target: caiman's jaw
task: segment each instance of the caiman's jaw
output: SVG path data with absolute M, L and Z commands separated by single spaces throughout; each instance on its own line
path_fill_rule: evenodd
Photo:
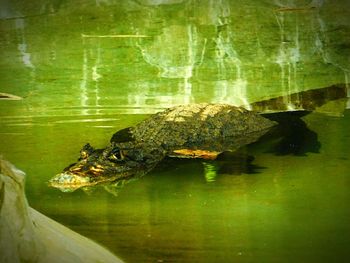
M 49 182 L 49 186 L 57 188 L 64 192 L 70 192 L 82 187 L 87 186 L 91 186 L 91 178 L 89 177 L 85 177 L 81 176 L 68 172 L 65 172 L 58 174 L 52 178 Z
M 49 182 L 49 186 L 56 188 L 64 192 L 71 192 L 84 187 L 90 187 L 99 184 L 115 182 L 121 180 L 131 177 L 136 172 L 131 169 L 124 168 L 125 172 L 118 171 L 118 169 L 112 169 L 110 168 L 108 173 L 106 173 L 101 168 L 100 172 L 95 171 L 93 172 L 90 171 L 95 169 L 92 167 L 86 172 L 82 172 L 80 171 L 76 173 L 70 170 L 67 170 L 53 177 Z
M 64 192 L 72 192 L 80 188 L 95 186 L 95 185 L 100 184 L 116 182 L 127 178 L 132 177 L 132 173 L 117 174 L 109 176 L 103 176 L 95 177 L 87 176 L 83 176 L 68 172 L 64 172 L 59 174 L 58 174 L 52 178 L 49 182 L 49 186 L 56 188 Z

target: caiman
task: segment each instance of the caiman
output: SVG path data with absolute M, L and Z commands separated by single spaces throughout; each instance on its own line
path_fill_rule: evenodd
M 77 162 L 65 168 L 63 172 L 51 179 L 49 184 L 64 191 L 70 191 L 80 188 L 108 182 L 114 182 L 139 176 L 148 172 L 166 156 L 215 159 L 218 154 L 225 151 L 233 151 L 243 146 L 256 141 L 278 123 L 266 118 L 252 111 L 226 104 L 208 104 L 202 103 L 177 106 L 151 116 L 133 127 L 120 130 L 113 135 L 108 146 L 104 149 L 95 149 L 87 143 L 80 151 L 80 157 Z
M 50 179 L 49 185 L 65 191 L 72 191 L 79 188 L 92 186 L 103 183 L 112 183 L 130 179 L 143 175 L 151 170 L 166 156 L 194 158 L 215 159 L 218 154 L 225 151 L 234 151 L 243 146 L 253 143 L 277 125 L 276 118 L 278 114 L 262 115 L 256 112 L 264 113 L 290 111 L 313 111 L 331 101 L 347 98 L 348 86 L 341 84 L 324 88 L 311 90 L 274 98 L 254 103 L 249 105 L 252 111 L 243 108 L 225 104 L 193 104 L 177 106 L 151 116 L 133 127 L 122 129 L 113 135 L 108 146 L 103 149 L 95 149 L 87 143 L 80 151 L 80 157 L 77 162 L 65 168 L 63 172 Z M 284 118 L 285 114 L 278 126 L 289 130 L 289 122 L 294 122 Z M 317 135 L 311 132 L 312 136 L 317 141 Z M 300 120 L 302 128 L 307 126 Z M 291 144 L 288 138 L 285 143 Z

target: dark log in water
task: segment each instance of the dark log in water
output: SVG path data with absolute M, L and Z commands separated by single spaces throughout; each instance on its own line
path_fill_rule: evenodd
M 343 102 L 344 106 L 341 110 L 344 110 L 346 104 L 348 89 L 346 84 L 338 84 L 327 87 L 309 90 L 291 94 L 285 96 L 281 96 L 264 100 L 253 103 L 250 106 L 252 110 L 263 113 L 273 112 L 290 111 L 314 111 L 332 101 L 336 101 Z

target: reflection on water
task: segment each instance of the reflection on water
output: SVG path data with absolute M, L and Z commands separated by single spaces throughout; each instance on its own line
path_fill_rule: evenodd
M 231 153 L 227 152 L 220 155 L 217 159 L 215 163 L 217 172 L 217 174 L 231 175 L 235 175 L 254 174 L 262 172 L 261 169 L 265 169 L 265 167 L 254 164 L 255 156 L 250 155 L 243 151 L 237 151 L 239 152 Z
M 62 0 L 10 1 L 5 0 L 0 2 L 0 152 L 28 174 L 27 191 L 30 204 L 44 214 L 103 244 L 128 262 L 195 261 L 204 262 L 251 261 L 272 262 L 290 261 L 313 262 L 342 262 L 347 254 L 350 234 L 349 223 L 349 125 L 349 100 L 334 100 L 321 106 L 307 105 L 309 93 L 299 93 L 350 81 L 349 1 L 284 1 L 172 0 L 108 0 L 71 2 Z M 88 194 L 81 191 L 65 195 L 47 187 L 45 182 L 74 159 L 83 145 L 89 142 L 104 148 L 115 131 L 135 125 L 149 114 L 174 105 L 195 102 L 225 102 L 265 112 L 292 110 L 309 107 L 313 112 L 283 131 L 288 136 L 272 137 L 264 142 L 250 146 L 239 156 L 229 157 L 216 163 L 196 161 L 166 162 L 147 176 L 124 187 L 116 197 L 99 188 Z M 349 98 L 349 86 L 345 84 L 343 90 Z M 276 98 L 268 103 L 272 108 L 260 102 Z
M 41 112 L 58 113 L 51 110 L 58 105 L 68 105 L 81 108 L 79 114 L 98 114 L 102 112 L 125 112 L 125 106 L 128 113 L 150 113 L 166 107 L 193 102 L 224 102 L 243 106 L 267 96 L 278 96 L 349 81 L 348 42 L 347 3 L 331 3 L 320 1 L 305 3 L 294 1 L 257 1 L 252 5 L 243 0 L 232 2 L 224 0 L 218 2 L 209 0 L 173 1 L 123 1 L 122 5 L 109 1 L 88 2 L 79 6 L 61 1 L 51 1 L 35 5 L 18 1 L 12 2 L 2 2 L 1 17 L 2 71 L 0 80 L 5 93 L 18 90 L 24 94 L 35 89 L 38 95 L 31 97 L 30 106 L 41 106 Z M 10 77 L 9 68 L 13 68 L 17 75 L 16 81 Z M 116 106 L 116 109 L 105 109 L 106 106 Z

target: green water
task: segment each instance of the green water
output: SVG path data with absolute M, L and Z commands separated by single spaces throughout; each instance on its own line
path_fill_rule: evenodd
M 347 262 L 350 246 L 349 204 L 350 168 L 350 110 L 331 115 L 313 113 L 303 118 L 309 128 L 317 133 L 321 147 L 319 153 L 309 153 L 305 156 L 280 156 L 266 152 L 267 144 L 262 143 L 245 149 L 246 153 L 255 157 L 253 163 L 258 173 L 236 175 L 234 170 L 222 171 L 220 162 L 205 162 L 198 160 L 166 161 L 146 176 L 128 184 L 116 194 L 101 188 L 88 192 L 62 193 L 47 186 L 46 181 L 77 159 L 80 148 L 87 142 L 97 147 L 104 147 L 116 130 L 130 126 L 145 118 L 147 114 L 178 104 L 196 102 L 224 102 L 239 105 L 270 97 L 349 81 L 350 63 L 350 18 L 348 1 L 312 1 L 317 8 L 310 8 L 310 1 L 183 1 L 179 0 L 99 1 L 38 1 L 34 3 L 2 0 L 1 4 L 0 37 L 0 91 L 25 97 L 18 101 L 0 101 L 0 151 L 5 157 L 27 173 L 26 193 L 30 204 L 35 209 L 80 233 L 101 243 L 127 262 Z M 303 8 L 297 11 L 277 11 L 282 8 Z

